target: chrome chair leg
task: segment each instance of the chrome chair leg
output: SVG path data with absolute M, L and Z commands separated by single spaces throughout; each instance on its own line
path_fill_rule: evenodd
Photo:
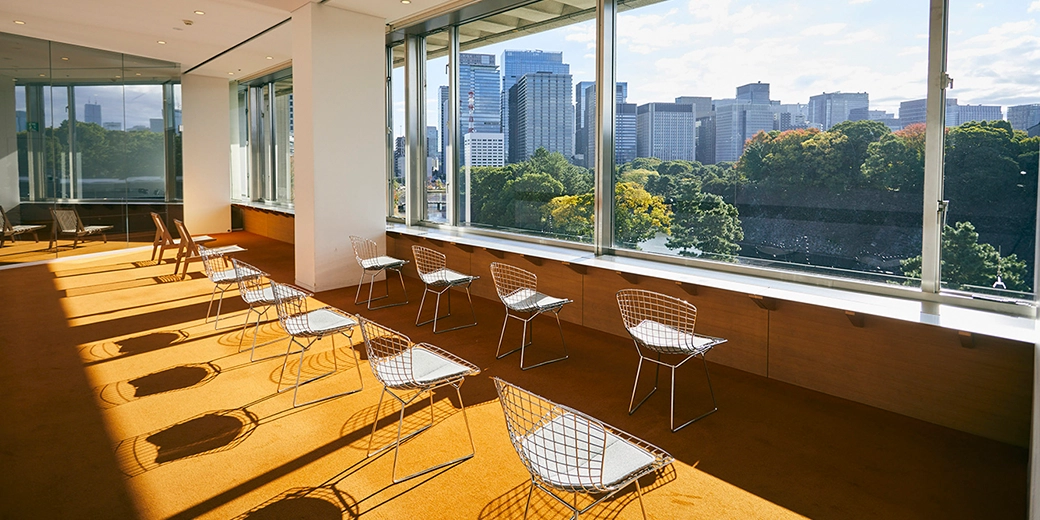
M 660 368 L 663 363 L 659 362 L 662 354 L 658 353 L 658 357 L 655 363 L 656 367 L 654 385 L 650 392 L 637 404 L 633 407 L 634 400 L 638 386 L 639 378 L 641 374 L 641 367 L 646 357 L 642 355 L 637 345 L 637 352 L 640 357 L 635 380 L 630 401 L 629 415 L 631 415 L 644 403 L 648 400 L 650 396 L 654 394 L 658 388 L 659 380 Z M 655 362 L 651 358 L 649 362 Z
M 277 394 L 288 390 L 289 388 L 282 390 L 281 385 L 285 370 L 287 366 L 288 356 L 293 352 L 289 352 L 294 341 L 301 346 L 299 363 L 297 371 L 296 383 L 293 386 L 293 407 L 301 406 L 327 400 L 332 398 L 355 393 L 363 390 L 363 381 L 361 378 L 360 368 L 356 352 L 351 346 L 355 359 L 360 383 L 360 387 L 356 389 L 326 396 L 299 404 L 297 400 L 299 387 L 327 376 L 335 374 L 338 370 L 338 365 L 335 342 L 335 335 L 332 335 L 332 352 L 334 364 L 333 370 L 301 381 L 304 355 L 314 343 L 323 338 L 319 337 L 312 337 L 307 346 L 304 346 L 293 337 L 287 350 L 279 380 L 277 390 Z M 351 336 L 347 336 L 349 340 Z

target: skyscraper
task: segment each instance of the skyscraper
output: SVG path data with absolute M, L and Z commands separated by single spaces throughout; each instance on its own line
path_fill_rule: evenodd
M 449 108 L 448 103 L 450 90 L 448 86 L 440 86 L 438 90 L 440 129 L 440 140 L 441 144 L 439 156 L 439 161 L 442 165 L 446 164 L 446 157 L 445 155 L 449 148 L 448 144 L 449 129 L 447 128 L 448 122 Z
M 768 132 L 773 129 L 775 108 L 769 103 L 756 103 L 746 100 L 724 99 L 715 101 L 715 143 L 714 158 L 716 162 L 728 161 L 733 162 L 737 161 L 743 153 L 745 142 L 761 131 Z
M 694 105 L 697 118 L 709 116 L 712 111 L 712 98 L 709 96 L 681 96 L 675 98 L 675 103 Z M 767 102 L 768 100 L 768 92 L 767 94 Z
M 101 105 L 99 104 L 86 103 L 84 106 L 84 122 L 102 125 Z
M 675 103 L 654 102 L 638 106 L 636 111 L 637 129 L 637 157 L 655 157 L 663 161 L 678 160 L 696 161 L 696 116 L 695 105 Z
M 636 125 L 636 106 L 627 102 L 627 82 L 618 82 L 616 86 L 615 133 L 615 162 L 619 165 L 632 160 L 636 157 L 637 136 Z M 584 114 L 582 122 L 582 131 L 576 131 L 576 136 L 580 136 L 584 139 L 584 143 L 575 142 L 576 150 L 581 147 L 583 160 L 576 163 L 592 169 L 595 165 L 596 138 L 595 133 L 596 107 L 596 91 L 594 82 L 582 82 L 578 85 L 587 85 L 580 99 L 583 101 L 580 107 L 576 105 L 576 110 Z M 579 155 L 577 150 L 574 155 Z
M 503 52 L 502 67 L 503 71 L 501 91 L 501 125 L 505 134 L 504 141 L 506 150 L 512 150 L 510 142 L 512 128 L 510 120 L 513 109 L 509 104 L 509 91 L 519 80 L 523 76 L 529 73 L 538 72 L 569 75 L 570 71 L 568 64 L 563 63 L 563 52 L 546 52 L 539 50 L 508 50 Z M 568 97 L 570 97 L 570 88 L 568 87 Z
M 736 98 L 739 101 L 745 101 L 757 104 L 770 104 L 770 85 L 767 83 L 758 82 L 739 86 L 737 87 Z
M 958 118 L 957 125 L 972 121 L 994 121 L 1003 120 L 1003 114 L 1001 106 L 997 105 L 969 105 L 958 105 Z M 946 126 L 953 126 L 948 121 Z
M 459 93 L 460 97 L 459 118 L 460 131 L 462 135 L 473 133 L 502 134 L 500 77 L 499 68 L 495 61 L 495 56 L 490 54 L 460 53 L 459 58 Z M 468 153 L 463 153 L 462 165 L 466 164 Z M 493 153 L 494 147 L 484 149 L 488 153 Z
M 586 112 L 589 106 L 586 96 L 586 90 L 590 87 L 594 88 L 595 82 L 591 81 L 582 81 L 575 84 L 575 158 L 579 165 L 588 166 L 590 160 L 587 156 L 589 131 L 586 125 Z
M 550 152 L 558 152 L 570 158 L 574 149 L 574 120 L 572 98 L 572 76 L 566 73 L 532 72 L 523 75 L 508 91 L 509 118 L 509 162 L 513 163 L 526 160 L 539 148 L 544 148 Z
M 868 93 L 848 93 L 834 92 L 811 96 L 808 105 L 808 117 L 810 122 L 822 125 L 822 130 L 828 130 L 836 124 L 849 120 L 849 111 L 858 108 L 866 109 L 870 106 Z
M 16 128 L 16 132 L 22 132 L 26 131 L 27 127 L 27 112 L 24 110 L 15 110 Z
M 1026 104 L 1028 105 L 1009 106 L 1007 113 L 1007 118 L 1013 129 L 1027 131 L 1032 127 L 1040 123 L 1040 104 Z

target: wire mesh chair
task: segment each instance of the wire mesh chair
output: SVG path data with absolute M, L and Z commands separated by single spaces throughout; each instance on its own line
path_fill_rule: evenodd
M 335 342 L 335 334 L 341 334 L 351 341 L 354 327 L 359 324 L 354 317 L 334 307 L 328 306 L 308 311 L 307 299 L 314 294 L 294 286 L 270 281 L 280 324 L 291 337 L 285 356 L 279 380 L 277 392 L 287 391 L 289 387 L 283 390 L 281 386 L 288 360 L 290 355 L 298 352 L 300 355 L 293 395 L 293 407 L 300 406 L 326 400 L 331 398 L 355 393 L 363 389 L 363 382 L 356 350 L 351 347 L 359 379 L 359 388 L 330 395 L 302 403 L 297 402 L 299 386 L 338 372 L 338 363 Z M 326 336 L 332 336 L 332 348 L 333 370 L 301 381 L 304 353 L 315 343 Z M 300 350 L 292 351 L 293 344 L 299 345 Z M 307 345 L 303 344 L 298 338 L 307 338 Z
M 218 307 L 214 324 L 215 329 L 219 329 L 219 319 L 221 312 L 223 296 L 228 289 L 237 285 L 239 281 L 239 275 L 254 276 L 261 273 L 258 269 L 252 273 L 238 273 L 234 267 L 230 268 L 226 267 L 228 263 L 222 251 L 198 245 L 198 250 L 203 263 L 206 275 L 214 285 L 207 311 L 205 324 L 207 323 L 211 314 L 213 301 L 217 296 L 217 290 L 219 289 Z
M 2 231 L 0 231 L 0 247 L 2 247 L 7 237 L 11 238 L 12 244 L 15 240 L 16 235 L 32 233 L 35 241 L 39 243 L 38 231 L 45 228 L 45 225 L 14 225 L 12 224 L 2 206 L 0 206 L 0 226 L 2 226 Z
M 568 355 L 559 316 L 560 309 L 573 300 L 551 297 L 537 291 L 537 278 L 535 274 L 518 267 L 493 261 L 490 267 L 498 296 L 506 308 L 506 312 L 495 357 L 500 359 L 519 350 L 521 352 L 520 367 L 524 370 L 567 359 Z M 524 367 L 525 348 L 533 343 L 533 327 L 530 322 L 536 317 L 544 312 L 552 312 L 556 318 L 563 346 L 563 356 Z M 504 354 L 500 353 L 506 327 L 510 318 L 514 318 L 524 323 L 521 346 Z M 531 331 L 531 341 L 527 341 L 529 327 Z
M 657 389 L 661 366 L 671 368 L 670 428 L 674 432 L 718 410 L 704 355 L 715 346 L 728 340 L 694 333 L 697 311 L 696 307 L 684 300 L 663 294 L 641 289 L 623 289 L 617 292 L 617 300 L 625 327 L 634 341 L 640 359 L 630 401 L 629 414 L 634 413 Z M 713 405 L 713 409 L 676 427 L 674 414 L 675 402 L 675 370 L 691 359 L 701 356 Z M 643 361 L 656 363 L 654 387 L 639 403 L 634 405 Z M 662 354 L 684 356 L 678 363 L 669 363 L 661 360 Z
M 416 264 L 417 271 L 425 286 L 416 321 L 416 326 L 422 326 L 432 321 L 434 334 L 473 326 L 477 324 L 470 291 L 470 286 L 479 276 L 466 275 L 446 268 L 446 255 L 429 248 L 413 244 L 412 249 Z M 451 317 L 451 294 L 450 289 L 454 287 L 463 287 L 467 294 L 473 319 L 472 323 L 458 326 L 443 330 L 437 331 L 437 319 Z M 419 323 L 427 292 L 436 294 L 435 310 L 433 318 Z M 448 313 L 444 316 L 439 316 L 439 307 L 441 295 L 447 292 Z
M 98 234 L 102 236 L 104 243 L 107 243 L 107 232 L 115 227 L 111 225 L 100 225 L 84 226 L 80 217 L 75 209 L 62 209 L 50 208 L 53 219 L 53 226 L 51 240 L 48 247 L 54 248 L 60 235 L 74 235 L 73 249 L 77 247 L 79 240 L 88 236 Z
M 245 262 L 232 258 L 238 286 L 241 297 L 249 306 L 246 314 L 239 346 L 239 352 L 250 322 L 249 318 L 252 313 L 257 313 L 254 329 L 254 334 L 250 356 L 250 361 L 259 361 L 255 357 L 256 343 L 261 321 L 275 305 L 275 298 L 268 274 Z M 258 345 L 262 346 L 270 344 L 283 338 L 277 338 Z M 278 355 L 265 357 L 260 359 L 269 359 Z
M 401 269 L 408 261 L 379 254 L 377 245 L 374 241 L 357 236 L 351 234 L 350 238 L 357 262 L 363 269 L 355 299 L 355 304 L 367 303 L 367 310 L 372 310 L 408 304 L 407 293 Z M 379 273 L 386 271 L 396 271 L 399 276 L 404 293 L 405 301 L 372 308 L 372 302 L 389 297 L 389 290 L 388 275 L 384 280 L 386 288 L 386 294 L 376 298 L 372 296 L 375 278 Z M 370 286 L 368 299 L 364 301 L 359 301 L 361 289 L 366 275 L 370 276 Z
M 406 336 L 360 316 L 363 335 L 370 364 L 375 376 L 384 386 L 377 406 L 376 415 L 368 447 L 368 457 L 394 447 L 393 481 L 397 483 L 472 458 L 475 453 L 475 447 L 460 389 L 466 377 L 480 374 L 480 368 L 446 351 L 427 343 L 415 344 Z M 456 390 L 472 449 L 469 454 L 425 469 L 402 478 L 395 476 L 401 443 L 434 425 L 433 390 L 450 385 Z M 373 451 L 372 444 L 376 432 L 384 394 L 388 394 L 399 402 L 401 407 L 395 441 Z M 402 436 L 405 408 L 426 393 L 430 395 L 431 423 Z
M 575 519 L 600 503 L 610 498 L 630 484 L 635 483 L 642 514 L 646 518 L 639 478 L 652 473 L 672 463 L 673 457 L 658 447 L 570 408 L 563 406 L 495 377 L 494 381 L 505 416 L 510 439 L 523 464 L 530 473 L 532 483 L 525 508 L 524 518 L 526 518 L 534 488 L 539 488 L 573 511 Z M 582 509 L 577 508 L 577 493 L 601 496 Z M 574 493 L 573 505 L 558 493 Z

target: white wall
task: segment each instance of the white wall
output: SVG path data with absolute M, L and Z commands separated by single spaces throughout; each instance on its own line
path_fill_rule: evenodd
M 217 233 L 229 232 L 231 228 L 230 201 L 230 166 L 229 156 L 231 145 L 229 83 L 227 79 L 188 74 L 182 77 L 182 114 L 183 134 L 182 141 L 184 221 L 192 234 Z
M 18 179 L 18 174 L 15 107 L 15 92 L 14 83 L 8 77 L 0 75 L 0 204 L 6 212 L 14 209 L 20 202 Z
M 361 274 L 350 244 L 349 235 L 358 235 L 375 240 L 385 249 L 385 108 L 384 87 L 385 65 L 384 20 L 324 5 L 309 3 L 292 13 L 293 61 L 295 172 L 295 241 L 296 283 L 311 290 L 328 290 L 356 284 Z

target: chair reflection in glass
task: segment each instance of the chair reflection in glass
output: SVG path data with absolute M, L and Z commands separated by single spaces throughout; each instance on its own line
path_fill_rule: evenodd
M 0 247 L 3 247 L 6 238 L 9 236 L 13 244 L 17 235 L 32 233 L 35 242 L 39 242 L 37 231 L 45 228 L 45 225 L 14 225 L 12 224 L 2 206 L 0 206 L 0 226 L 2 226 L 2 233 L 0 233 Z
M 76 248 L 80 240 L 88 236 L 97 235 L 101 235 L 104 243 L 107 243 L 107 232 L 115 227 L 111 225 L 98 225 L 84 226 L 83 222 L 75 209 L 63 209 L 51 208 L 51 212 L 53 219 L 53 224 L 51 240 L 48 249 L 56 247 L 58 238 L 62 235 L 73 235 L 73 248 Z

